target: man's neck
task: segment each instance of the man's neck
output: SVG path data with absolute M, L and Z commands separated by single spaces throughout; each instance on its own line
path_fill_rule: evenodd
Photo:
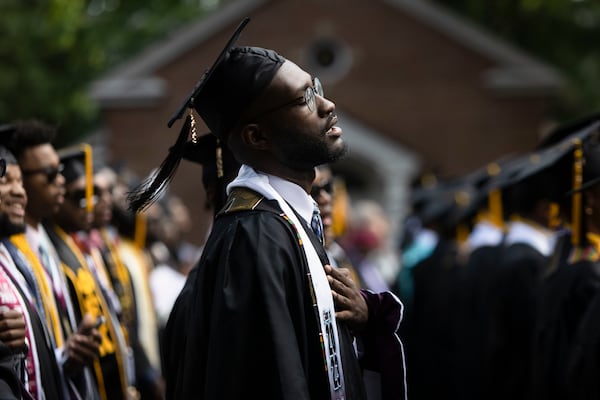
M 291 182 L 296 184 L 302 188 L 307 192 L 305 193 L 310 193 L 315 174 L 314 169 L 310 171 L 297 171 L 289 169 L 284 167 L 278 168 L 264 168 L 266 169 L 255 168 L 256 170 L 266 174 L 272 175 Z
M 41 222 L 42 221 L 29 215 L 26 215 L 25 217 L 25 221 L 26 225 L 32 227 L 32 228 L 37 230 Z

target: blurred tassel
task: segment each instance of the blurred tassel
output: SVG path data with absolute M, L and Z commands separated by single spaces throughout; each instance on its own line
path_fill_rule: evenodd
M 560 218 L 560 207 L 558 203 L 552 202 L 551 204 L 550 202 L 549 219 L 549 227 L 552 229 L 556 229 L 560 227 L 562 223 L 561 219 Z
M 217 137 L 216 144 L 217 144 L 216 148 L 216 152 L 215 156 L 217 173 L 217 178 L 221 178 L 224 176 L 223 163 L 222 149 L 221 144 L 219 139 Z
M 344 181 L 340 178 L 335 178 L 333 188 L 332 227 L 334 236 L 339 237 L 345 233 L 347 229 L 347 224 L 349 209 L 349 200 L 346 186 Z
M 92 149 L 91 145 L 85 143 L 81 145 L 84 154 L 85 180 L 86 183 L 85 188 L 86 212 L 90 214 L 93 213 L 94 207 L 94 203 L 93 198 L 94 194 L 93 171 L 93 166 Z
M 502 193 L 499 189 L 495 189 L 489 192 L 488 199 L 488 206 L 492 223 L 498 228 L 503 229 L 504 225 L 502 197 Z
M 224 173 L 222 148 L 220 140 L 217 137 L 216 142 L 215 157 L 217 174 L 216 187 L 214 197 L 214 212 L 216 213 L 220 211 L 224 207 L 227 197 L 226 190 L 226 186 L 229 182 L 225 182 Z
M 181 130 L 178 138 L 174 146 L 169 149 L 169 153 L 158 169 L 147 178 L 139 185 L 126 195 L 129 203 L 129 209 L 136 213 L 145 209 L 158 199 L 167 187 L 169 182 L 173 177 L 182 158 L 182 152 L 190 132 L 192 122 L 192 118 L 188 115 Z
M 582 195 L 580 189 L 582 182 L 583 156 L 582 143 L 580 139 L 576 139 L 574 142 L 575 148 L 574 152 L 573 173 L 573 185 L 572 189 L 574 193 L 572 197 L 572 219 L 571 223 L 572 229 L 571 241 L 574 246 L 578 246 L 581 244 L 582 212 Z
M 465 224 L 463 223 L 459 223 L 456 227 L 456 239 L 459 244 L 464 244 L 467 240 L 469 236 L 470 232 L 470 231 L 469 227 Z
M 146 244 L 147 229 L 146 216 L 142 213 L 136 213 L 135 216 L 134 244 L 140 249 L 144 248 Z

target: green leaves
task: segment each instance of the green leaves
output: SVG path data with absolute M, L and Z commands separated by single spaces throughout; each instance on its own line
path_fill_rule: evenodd
M 88 85 L 96 78 L 113 66 L 128 59 L 158 38 L 189 21 L 201 17 L 202 13 L 198 2 L 186 0 L 1 0 L 0 4 L 0 78 L 0 123 L 22 118 L 39 118 L 60 126 L 57 146 L 69 144 L 92 130 L 98 119 L 97 109 L 87 96 Z
M 600 2 L 585 0 L 485 0 L 434 0 L 438 3 L 452 9 L 511 43 L 559 69 L 568 81 L 565 96 L 555 110 L 556 117 L 574 117 L 600 110 L 600 93 L 597 89 L 600 84 L 600 48 L 597 44 L 600 40 Z

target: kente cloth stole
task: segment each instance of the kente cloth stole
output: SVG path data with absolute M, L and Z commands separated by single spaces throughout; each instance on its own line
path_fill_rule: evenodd
M 595 262 L 600 259 L 600 236 L 592 233 L 587 233 L 586 236 L 588 240 L 588 245 L 584 247 L 578 246 L 572 248 L 568 258 L 568 263 L 573 264 L 580 261 L 586 261 Z

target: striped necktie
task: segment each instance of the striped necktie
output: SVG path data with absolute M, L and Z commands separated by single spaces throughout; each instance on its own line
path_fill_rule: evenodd
M 311 227 L 313 231 L 317 236 L 322 244 L 324 244 L 323 230 L 323 224 L 319 209 L 317 204 L 315 202 L 314 206 L 313 213 L 311 220 Z

